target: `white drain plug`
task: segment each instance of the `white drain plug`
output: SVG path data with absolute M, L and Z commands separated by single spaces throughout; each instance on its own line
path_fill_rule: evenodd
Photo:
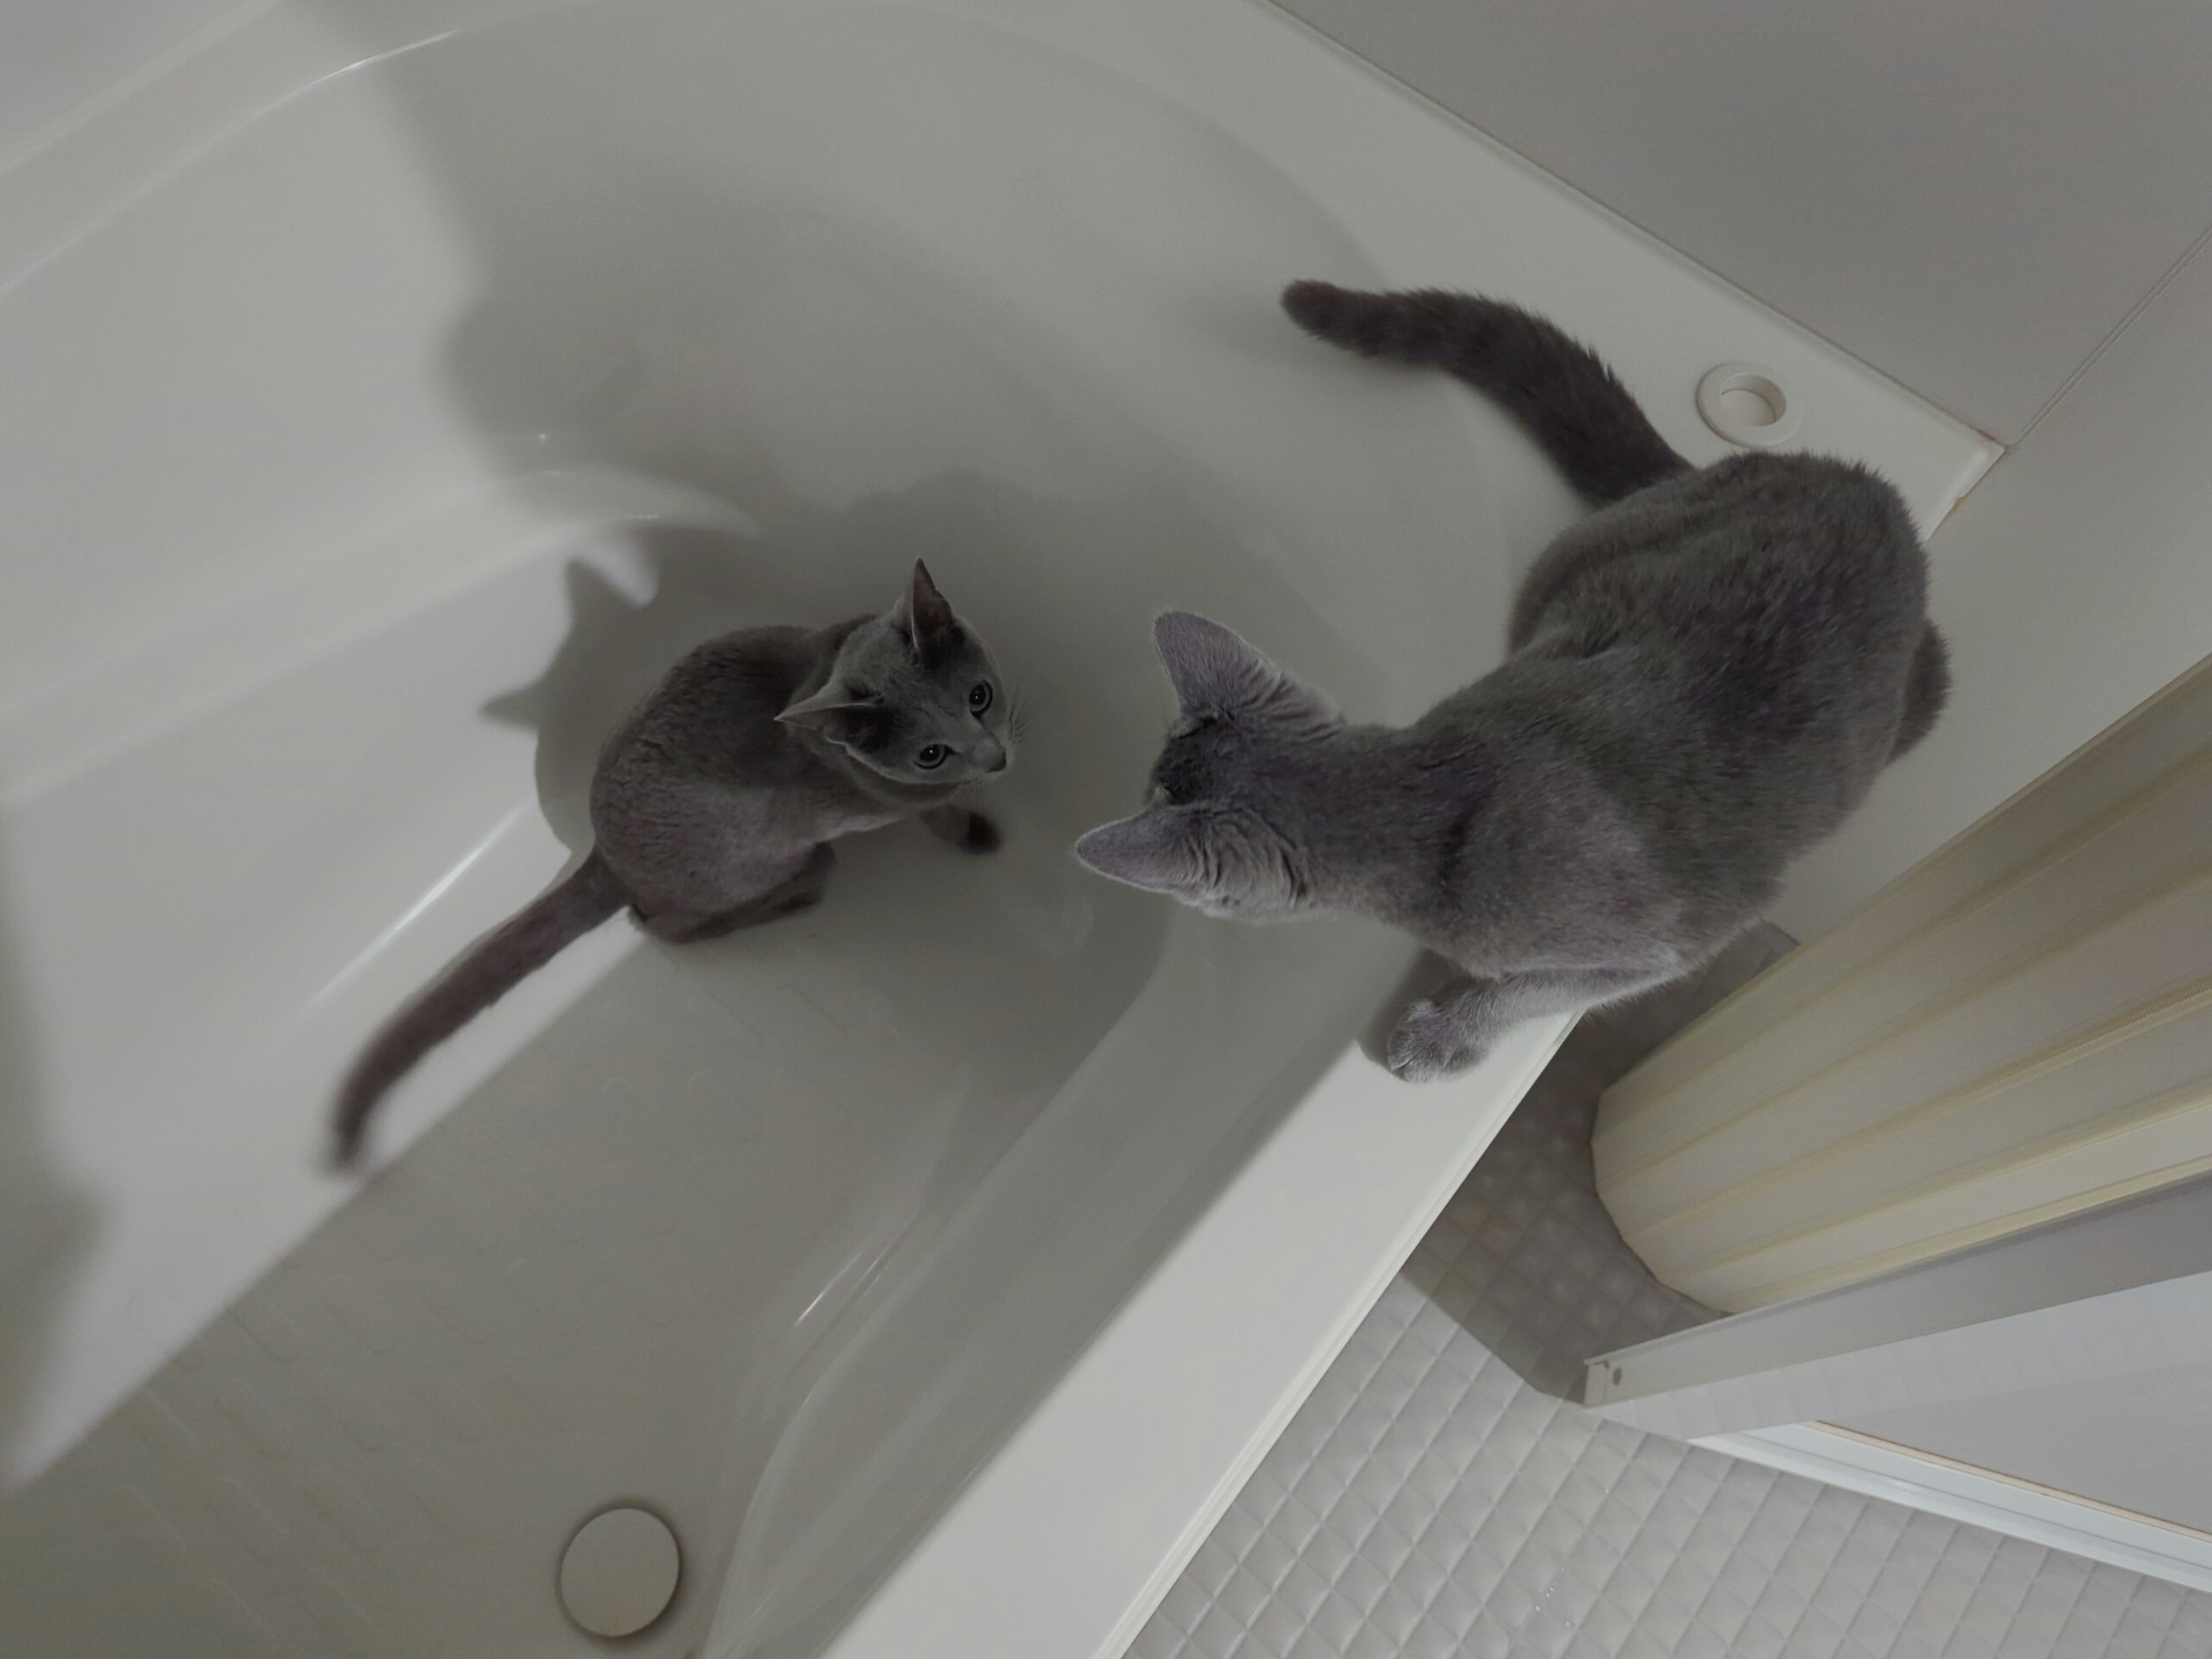
M 625 1505 L 611 1508 L 592 1516 L 576 1533 L 562 1555 L 558 1580 L 559 1596 L 569 1617 L 586 1632 L 604 1638 L 626 1638 L 645 1630 L 661 1616 L 674 1596 L 681 1571 L 680 1550 L 673 1532 L 660 1518 L 641 1508 Z

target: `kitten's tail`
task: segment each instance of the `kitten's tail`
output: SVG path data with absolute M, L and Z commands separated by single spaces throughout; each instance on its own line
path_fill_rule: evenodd
M 618 912 L 628 901 L 612 872 L 595 851 L 573 873 L 465 953 L 442 977 L 392 1017 L 360 1055 L 343 1085 L 333 1120 L 332 1162 L 340 1169 L 351 1167 L 358 1158 L 370 1116 L 383 1096 L 431 1050 L 577 939 Z
M 1586 502 L 1602 506 L 1690 467 L 1666 442 L 1614 375 L 1595 355 L 1547 321 L 1507 302 L 1448 291 L 1358 292 L 1315 281 L 1300 281 L 1285 289 L 1280 301 L 1291 319 L 1314 337 L 1365 356 L 1442 368 L 1503 407 L 1535 439 Z
M 1950 685 L 1948 643 L 1933 623 L 1926 623 L 1908 672 L 1902 719 L 1889 757 L 1893 761 L 1916 746 L 1931 730 L 1947 702 Z

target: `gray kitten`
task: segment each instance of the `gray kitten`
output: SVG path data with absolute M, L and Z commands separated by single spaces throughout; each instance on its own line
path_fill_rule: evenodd
M 1350 725 L 1225 628 L 1187 613 L 1160 617 L 1156 643 L 1182 709 L 1152 772 L 1151 805 L 1079 839 L 1076 854 L 1097 871 L 1220 915 L 1256 921 L 1349 912 L 1399 927 L 1464 971 L 1406 1014 L 1388 1046 L 1392 1071 L 1420 1080 L 1463 1071 L 1512 1023 L 1623 999 L 1692 971 L 1757 918 L 1790 860 L 1832 833 L 1866 794 L 1878 770 L 1928 732 L 1948 689 L 1944 643 L 1924 614 L 1925 556 L 1895 489 L 1862 467 L 1812 456 L 1746 453 L 1696 470 L 1670 449 L 1603 363 L 1549 323 L 1500 301 L 1442 292 L 1364 294 L 1300 282 L 1282 296 L 1291 317 L 1316 337 L 1369 356 L 1444 368 L 1498 403 L 1532 434 L 1595 511 L 1548 545 L 1522 584 L 1509 623 L 1507 662 L 1404 729 Z
M 951 802 L 958 790 L 1006 770 L 1014 744 L 1004 684 L 981 641 L 961 623 L 918 561 L 907 592 L 890 612 L 815 630 L 779 626 L 742 630 L 704 644 L 681 660 L 605 746 L 589 794 L 595 848 L 570 876 L 479 943 L 383 1029 L 357 1060 L 343 1085 L 334 1123 L 335 1162 L 353 1163 L 377 1102 L 421 1057 L 574 941 L 627 906 L 654 936 L 678 944 L 710 939 L 817 903 L 833 860 L 830 841 L 918 816 L 939 836 L 975 854 L 995 850 L 1000 836 L 990 819 Z

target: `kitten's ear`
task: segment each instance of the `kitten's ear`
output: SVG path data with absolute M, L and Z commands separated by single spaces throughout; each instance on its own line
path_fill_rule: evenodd
M 1170 611 L 1155 620 L 1155 645 L 1185 714 L 1226 713 L 1257 707 L 1293 694 L 1321 710 L 1321 702 L 1303 690 L 1266 657 L 1224 626 L 1190 613 Z
M 952 608 L 939 592 L 924 563 L 917 558 L 907 591 L 891 613 L 893 621 L 905 634 L 916 657 L 926 658 L 939 645 L 956 636 L 958 625 Z
M 1187 811 L 1158 807 L 1093 829 L 1079 838 L 1073 848 L 1078 859 L 1094 871 L 1122 883 L 1150 890 L 1175 893 L 1191 890 L 1203 884 L 1203 866 Z
M 790 704 L 776 716 L 779 722 L 835 737 L 841 732 L 847 716 L 876 707 L 872 702 L 855 699 L 834 678 L 818 692 Z

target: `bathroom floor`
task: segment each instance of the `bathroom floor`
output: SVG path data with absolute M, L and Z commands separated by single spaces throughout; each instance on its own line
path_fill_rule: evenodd
M 1636 1431 L 1570 1404 L 1584 1357 L 1711 1316 L 1654 1281 L 1614 1231 L 1595 1193 L 1588 1146 L 1599 1091 L 1682 1013 L 1680 1005 L 1586 1020 L 1540 1081 L 1207 1539 L 1129 1651 L 1129 1659 L 1665 1659 L 1727 1656 L 1973 1659 L 2204 1659 L 2212 1655 L 2212 1596 Z

